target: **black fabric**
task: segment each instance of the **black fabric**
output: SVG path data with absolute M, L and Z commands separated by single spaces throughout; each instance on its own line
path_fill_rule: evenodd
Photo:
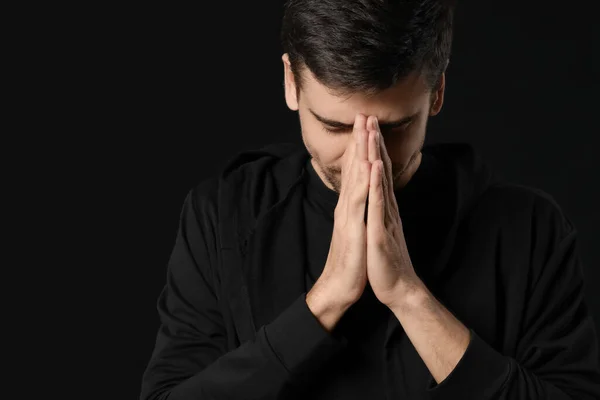
M 409 399 L 422 400 L 453 399 L 600 399 L 600 372 L 597 334 L 583 294 L 584 279 L 577 247 L 577 230 L 551 196 L 541 190 L 504 182 L 496 177 L 468 144 L 448 143 L 424 147 L 422 164 L 406 187 L 395 193 L 412 264 L 427 287 L 471 332 L 471 342 L 459 363 L 445 380 L 437 384 L 391 311 L 377 301 L 369 285 L 360 299 L 346 312 L 332 333 L 325 331 L 307 307 L 305 297 L 324 267 L 331 237 L 337 194 L 326 187 L 311 167 L 305 148 L 287 144 L 277 144 L 236 156 L 217 179 L 208 179 L 192 189 L 184 201 L 177 238 L 168 266 L 166 284 L 157 304 L 161 323 L 155 347 L 142 380 L 141 399 Z
M 385 355 L 384 340 L 388 319 L 392 317 L 389 310 L 377 300 L 371 288 L 368 284 L 363 295 L 344 315 L 336 327 L 334 335 L 344 335 L 351 347 L 328 368 L 343 380 L 350 380 L 363 383 L 354 386 L 346 393 L 342 393 L 338 390 L 334 395 L 348 398 L 385 399 L 384 384 Z M 340 195 L 328 187 L 318 175 L 309 158 L 306 162 L 306 183 L 304 195 L 304 210 L 306 250 L 307 258 L 306 291 L 310 290 L 322 272 L 327 258 L 333 230 L 335 208 Z M 400 212 L 403 220 L 418 218 L 418 214 L 426 214 L 435 199 L 425 198 L 428 188 L 436 184 L 435 179 L 443 179 L 443 174 L 433 156 L 426 152 L 422 156 L 421 164 L 407 185 L 402 189 L 395 192 L 397 199 L 401 199 L 402 206 Z M 328 394 L 329 376 L 312 389 L 325 396 L 334 394 Z M 441 197 L 438 191 L 438 202 Z
M 318 175 L 309 158 L 304 166 L 307 172 L 305 180 L 306 184 L 306 191 L 304 195 L 304 214 L 307 245 L 308 263 L 307 279 L 306 283 L 308 291 L 320 275 L 328 254 L 334 219 L 333 214 L 339 197 L 338 193 L 327 187 Z M 444 172 L 438 160 L 426 151 L 422 155 L 422 160 L 420 166 L 405 187 L 395 192 L 404 226 L 410 225 L 421 216 L 433 215 L 430 210 L 444 208 L 443 197 L 447 198 L 450 194 L 441 192 L 444 188 Z M 443 227 L 438 226 L 442 236 L 447 226 Z M 447 209 L 434 215 L 439 215 L 449 211 Z

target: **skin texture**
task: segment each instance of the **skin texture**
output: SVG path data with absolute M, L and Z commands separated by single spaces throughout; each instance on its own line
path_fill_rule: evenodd
M 387 121 L 394 121 L 418 113 L 416 118 L 409 125 L 382 131 L 383 139 L 391 161 L 394 184 L 394 191 L 401 190 L 408 182 L 420 165 L 421 153 L 424 143 L 428 118 L 439 113 L 443 104 L 446 74 L 442 74 L 441 83 L 437 89 L 432 91 L 426 85 L 424 77 L 417 73 L 413 73 L 393 87 L 371 97 L 356 93 L 350 96 L 340 97 L 335 95 L 325 86 L 318 82 L 308 69 L 303 70 L 304 83 L 298 99 L 296 95 L 296 88 L 287 53 L 282 56 L 285 79 L 285 99 L 290 110 L 298 111 L 303 141 L 311 157 L 311 163 L 326 186 L 338 193 L 341 191 L 341 168 L 347 155 L 347 150 L 352 140 L 352 129 L 331 134 L 326 131 L 329 127 L 320 122 L 310 111 L 311 110 L 323 117 L 352 125 L 357 113 L 377 117 L 379 124 L 382 128 Z

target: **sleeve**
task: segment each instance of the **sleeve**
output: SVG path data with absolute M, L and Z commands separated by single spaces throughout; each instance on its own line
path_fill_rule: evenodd
M 584 298 L 584 277 L 577 245 L 577 231 L 564 215 L 562 221 L 538 232 L 533 251 L 535 255 L 532 262 L 533 284 L 527 299 L 522 334 L 514 357 L 505 356 L 489 345 L 471 329 L 471 341 L 465 353 L 455 368 L 447 378 L 438 384 L 431 378 L 427 387 L 430 400 L 453 398 L 487 400 L 495 399 L 506 400 L 584 400 L 600 399 L 600 370 L 598 348 L 598 338 L 589 308 Z
M 207 204 L 196 205 L 192 190 L 186 197 L 182 210 L 175 244 L 168 263 L 166 284 L 159 296 L 157 307 L 161 322 L 152 354 L 142 377 L 140 400 L 245 399 L 274 399 L 288 391 L 295 392 L 307 371 L 315 369 L 345 345 L 343 338 L 338 338 L 325 330 L 307 306 L 304 292 L 272 322 L 259 328 L 255 338 L 230 351 L 226 347 L 226 330 L 215 290 L 213 268 L 216 263 L 216 211 Z

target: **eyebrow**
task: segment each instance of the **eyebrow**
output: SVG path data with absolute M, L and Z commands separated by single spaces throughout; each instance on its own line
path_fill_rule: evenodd
M 319 115 L 310 108 L 308 108 L 309 110 L 316 119 L 322 123 L 336 129 L 343 129 L 350 130 L 354 128 L 354 124 L 349 124 L 338 121 L 333 120 Z M 412 115 L 404 117 L 396 121 L 379 121 L 379 125 L 381 130 L 387 130 L 402 126 L 410 122 L 418 116 L 419 112 Z

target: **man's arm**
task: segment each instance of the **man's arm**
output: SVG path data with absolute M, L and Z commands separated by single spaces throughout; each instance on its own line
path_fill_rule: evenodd
M 170 399 L 271 399 L 287 390 L 294 391 L 304 372 L 315 370 L 345 344 L 343 338 L 335 338 L 323 327 L 338 319 L 345 308 L 332 306 L 323 297 L 311 303 L 315 314 L 310 310 L 304 293 L 273 321 L 258 330 L 254 339 L 241 344 L 237 349 L 227 352 L 225 328 L 214 289 L 212 268 L 216 262 L 216 209 L 205 199 L 198 201 L 193 190 L 186 197 L 181 214 L 176 242 L 168 264 L 167 282 L 159 297 L 157 306 L 161 322 L 154 351 L 142 379 L 141 400 Z
M 519 345 L 520 350 L 516 358 L 505 356 L 493 348 L 473 331 L 465 326 L 451 313 L 423 286 L 405 296 L 403 303 L 392 310 L 399 320 L 415 348 L 432 374 L 427 389 L 432 400 L 451 398 L 486 400 L 497 399 L 530 400 L 553 400 L 600 399 L 600 368 L 598 358 L 598 340 L 591 315 L 584 299 L 582 270 L 576 247 L 576 230 L 572 229 L 552 250 L 552 254 L 544 264 L 529 300 L 525 320 L 524 334 Z

